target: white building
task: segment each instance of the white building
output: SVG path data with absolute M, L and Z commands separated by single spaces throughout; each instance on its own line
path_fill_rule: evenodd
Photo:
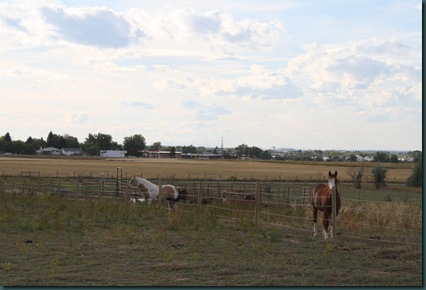
M 42 155 L 61 155 L 61 149 L 59 149 L 52 147 L 49 147 L 45 148 L 41 148 L 35 152 L 37 153 L 35 154 Z
M 62 148 L 62 155 L 69 156 L 82 156 L 83 154 L 83 150 L 80 148 Z
M 125 157 L 125 154 L 127 154 L 127 151 L 125 150 L 100 150 L 100 156 L 103 157 L 123 158 Z

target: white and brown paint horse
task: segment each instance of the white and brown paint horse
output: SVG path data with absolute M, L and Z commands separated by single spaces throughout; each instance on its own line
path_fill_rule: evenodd
M 332 236 L 332 227 L 330 233 L 328 233 L 328 228 L 332 214 L 332 191 L 334 187 L 336 190 L 336 217 L 339 211 L 341 203 L 340 198 L 340 193 L 337 188 L 337 183 L 339 182 L 337 178 L 337 170 L 334 175 L 329 170 L 328 184 L 318 184 L 313 190 L 312 200 L 313 212 L 313 221 L 314 225 L 313 228 L 314 236 L 318 235 L 316 226 L 318 210 L 323 212 L 323 229 L 324 239 L 326 239 L 330 236 Z
M 134 177 L 130 179 L 129 184 L 130 187 L 137 187 L 143 195 L 144 199 L 150 203 L 153 200 L 158 200 L 160 193 L 159 186 L 143 178 L 134 176 Z M 167 201 L 169 206 L 169 210 L 180 200 L 182 196 L 178 193 L 181 192 L 174 186 L 169 184 L 161 185 L 161 195 L 160 197 L 161 201 Z

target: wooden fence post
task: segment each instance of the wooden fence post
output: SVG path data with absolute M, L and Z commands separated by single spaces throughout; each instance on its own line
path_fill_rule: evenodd
M 77 200 L 78 188 L 78 180 L 76 179 L 74 179 L 75 185 L 75 190 L 74 199 Z
M 337 201 L 336 194 L 336 186 L 334 186 L 332 190 L 332 223 L 333 239 L 335 240 L 337 236 L 336 229 L 336 218 L 337 204 L 336 199 Z
M 159 179 L 159 186 L 158 184 L 159 188 L 159 194 L 158 199 L 160 209 L 162 206 L 162 200 L 161 196 L 162 192 L 162 185 L 160 177 Z
M 121 196 L 122 194 L 122 167 L 117 167 L 116 185 L 116 196 Z
M 259 222 L 260 210 L 260 196 L 261 198 L 260 190 L 260 186 L 258 181 L 256 184 L 256 189 L 255 206 L 255 226 L 258 226 Z
M 200 180 L 199 184 L 198 197 L 198 201 L 197 199 L 198 203 L 197 203 L 198 205 L 198 210 L 200 214 L 201 212 L 202 196 L 202 183 Z

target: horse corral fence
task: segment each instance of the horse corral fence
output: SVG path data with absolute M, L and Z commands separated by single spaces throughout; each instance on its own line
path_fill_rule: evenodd
M 308 235 L 312 235 L 312 221 L 311 192 L 316 183 L 306 185 L 282 182 L 267 182 L 203 181 L 165 180 L 151 180 L 159 184 L 170 183 L 186 190 L 186 198 L 179 203 L 179 207 L 196 207 L 201 211 L 214 212 L 217 216 L 228 219 L 233 219 L 277 226 L 294 230 L 306 231 Z M 342 204 L 337 221 L 337 236 L 386 242 L 420 244 L 422 240 L 422 203 L 365 201 L 346 199 L 343 194 Z M 60 195 L 75 199 L 90 198 L 106 198 L 134 200 L 140 200 L 144 198 L 138 189 L 129 186 L 129 180 L 123 177 L 121 168 L 117 168 L 116 178 L 109 178 L 102 175 L 98 177 L 41 177 L 36 173 L 23 173 L 21 177 L 0 177 L 0 191 L 6 193 L 20 193 Z M 322 230 L 322 214 L 320 214 L 318 224 Z

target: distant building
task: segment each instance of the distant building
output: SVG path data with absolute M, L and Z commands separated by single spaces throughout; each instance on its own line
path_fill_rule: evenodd
M 151 158 L 171 158 L 171 151 L 152 150 L 139 150 L 141 151 L 138 151 L 142 153 L 142 157 Z M 175 151 L 175 158 L 181 158 L 182 154 L 181 152 L 177 151 Z
M 201 154 L 187 153 L 183 153 L 182 156 L 182 158 L 189 159 L 202 159 L 206 160 L 215 159 L 220 159 L 224 157 L 220 154 L 207 154 L 209 153 Z
M 124 158 L 127 153 L 127 151 L 125 150 L 100 150 L 100 157 L 104 157 L 119 158 Z
M 82 156 L 83 154 L 83 150 L 80 148 L 62 148 L 62 155 L 69 156 Z
M 52 147 L 49 147 L 45 148 L 41 148 L 38 150 L 36 150 L 36 154 L 39 155 L 61 155 L 61 149 L 59 149 Z
M 363 157 L 359 155 L 355 155 L 358 162 L 359 161 L 363 161 Z

